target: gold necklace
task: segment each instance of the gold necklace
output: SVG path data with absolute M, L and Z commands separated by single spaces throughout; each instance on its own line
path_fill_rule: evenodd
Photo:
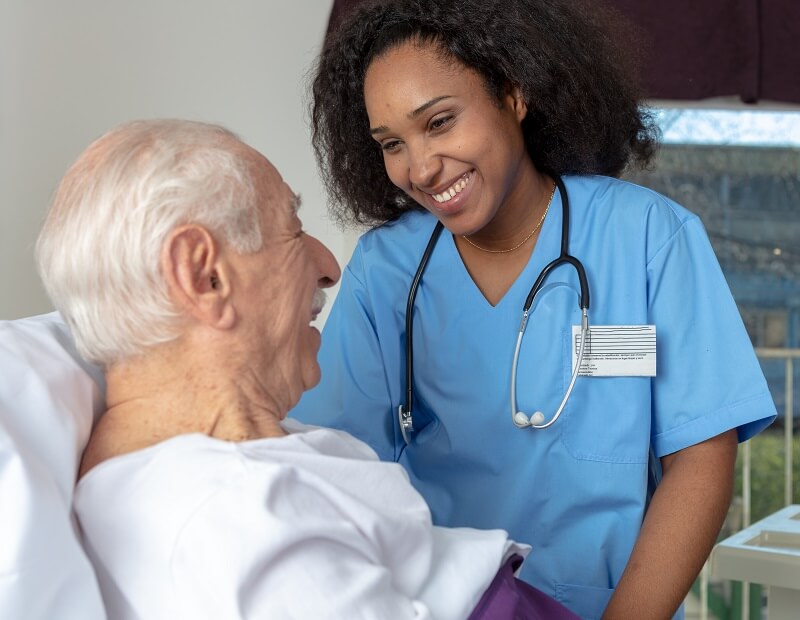
M 541 218 L 533 229 L 523 240 L 513 247 L 509 249 L 498 250 L 488 249 L 480 246 L 471 241 L 466 235 L 462 235 L 462 238 L 470 245 L 481 251 L 489 253 L 509 253 L 518 249 L 528 241 L 539 229 L 542 225 L 548 212 L 554 196 L 556 188 L 556 184 L 554 182 L 550 198 L 548 202 L 545 210 Z

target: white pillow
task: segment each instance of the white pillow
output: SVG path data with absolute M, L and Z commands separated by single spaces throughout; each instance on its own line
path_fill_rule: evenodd
M 106 617 L 94 572 L 82 548 L 71 508 L 76 475 L 81 455 L 96 417 L 103 411 L 104 384 L 101 370 L 80 359 L 66 326 L 57 312 L 13 321 L 0 321 L 0 541 L 0 618 L 95 620 Z

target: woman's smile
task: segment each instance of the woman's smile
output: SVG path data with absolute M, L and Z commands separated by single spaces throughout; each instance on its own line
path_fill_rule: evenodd
M 424 205 L 431 210 L 434 209 L 444 214 L 453 214 L 460 210 L 467 200 L 472 192 L 475 177 L 474 170 L 470 170 L 462 175 L 453 183 L 441 190 L 434 192 L 422 190 L 428 196 L 430 205 Z

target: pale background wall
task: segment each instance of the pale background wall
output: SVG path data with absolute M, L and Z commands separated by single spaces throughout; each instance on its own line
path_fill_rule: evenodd
M 306 90 L 304 77 L 320 47 L 332 0 L 69 0 L 0 0 L 0 277 L 0 319 L 16 318 L 51 310 L 33 265 L 33 245 L 53 190 L 68 166 L 89 142 L 117 123 L 137 118 L 177 117 L 223 123 L 272 160 L 292 188 L 303 195 L 302 217 L 306 229 L 329 245 L 341 264 L 350 256 L 355 233 L 341 233 L 326 217 L 324 196 L 310 147 L 305 104 Z

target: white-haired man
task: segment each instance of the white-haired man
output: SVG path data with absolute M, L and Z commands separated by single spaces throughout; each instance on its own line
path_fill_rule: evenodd
M 298 215 L 299 200 L 264 157 L 219 126 L 176 120 L 135 122 L 118 127 L 96 141 L 79 158 L 61 182 L 37 244 L 37 258 L 45 287 L 70 327 L 82 354 L 105 368 L 108 408 L 94 429 L 82 461 L 74 504 L 110 618 L 500 618 L 526 609 L 546 617 L 572 617 L 555 602 L 512 578 L 521 549 L 501 531 L 433 528 L 428 509 L 398 465 L 378 462 L 373 450 L 345 433 L 303 426 L 284 419 L 303 391 L 319 382 L 319 332 L 310 325 L 323 305 L 321 290 L 337 282 L 340 270 L 327 248 L 303 231 Z

